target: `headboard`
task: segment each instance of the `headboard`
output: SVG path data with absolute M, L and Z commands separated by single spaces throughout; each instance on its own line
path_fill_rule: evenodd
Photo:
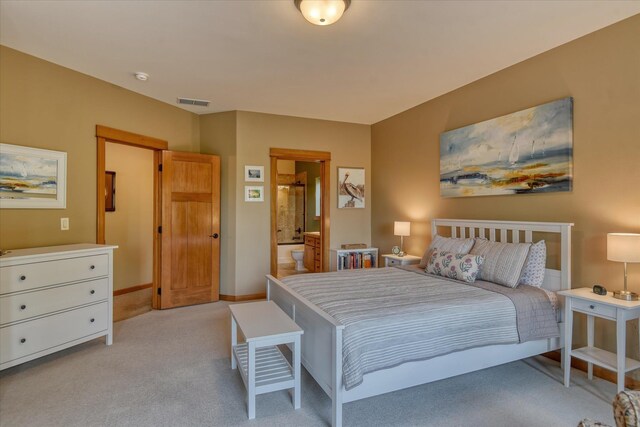
M 530 222 L 483 220 L 446 219 L 433 219 L 432 224 L 432 236 L 439 234 L 438 229 L 442 227 L 448 229 L 451 237 L 466 238 L 483 237 L 493 241 L 519 243 L 534 243 L 534 233 L 551 234 L 559 237 L 559 269 L 546 269 L 544 282 L 542 287 L 548 290 L 557 291 L 571 288 L 571 229 L 574 223 Z

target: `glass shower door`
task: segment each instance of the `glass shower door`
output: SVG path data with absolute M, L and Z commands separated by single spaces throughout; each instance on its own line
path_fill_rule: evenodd
M 305 230 L 305 185 L 301 184 L 290 184 L 288 185 L 278 185 L 277 202 L 278 213 L 277 214 L 277 230 L 278 244 L 289 244 L 304 243 L 303 234 Z

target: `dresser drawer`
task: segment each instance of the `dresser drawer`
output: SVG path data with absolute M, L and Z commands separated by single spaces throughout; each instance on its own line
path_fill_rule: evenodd
M 3 294 L 37 288 L 48 285 L 60 284 L 68 282 L 91 279 L 106 276 L 109 270 L 108 261 L 108 255 L 104 254 L 51 261 L 10 266 L 0 268 L 0 294 Z
M 108 322 L 108 303 L 104 302 L 70 311 L 10 326 L 0 327 L 0 363 L 4 363 L 42 351 L 97 333 L 107 330 Z
M 572 305 L 572 309 L 588 314 L 591 314 L 600 317 L 604 317 L 612 320 L 616 320 L 616 308 L 608 305 L 591 302 L 574 298 L 573 298 L 571 303 Z
M 40 290 L 25 293 L 8 295 L 0 297 L 0 325 L 25 319 L 81 305 L 97 302 L 108 299 L 108 278 L 103 278 L 95 280 Z

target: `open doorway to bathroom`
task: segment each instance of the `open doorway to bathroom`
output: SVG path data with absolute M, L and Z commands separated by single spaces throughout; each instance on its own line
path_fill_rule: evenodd
M 283 277 L 296 274 L 321 271 L 320 262 L 320 245 L 318 241 L 320 237 L 320 203 L 321 197 L 320 174 L 320 163 L 290 160 L 277 160 L 277 232 L 278 254 L 278 276 Z
M 279 149 L 271 148 L 271 274 L 277 277 L 313 272 L 328 271 L 329 225 L 329 173 L 330 153 L 323 152 Z

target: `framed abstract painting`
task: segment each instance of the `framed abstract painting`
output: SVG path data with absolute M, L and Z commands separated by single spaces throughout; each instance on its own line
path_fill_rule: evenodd
M 572 172 L 573 154 L 573 99 L 568 97 L 562 99 L 482 122 L 442 133 L 440 137 L 440 191 L 442 197 L 459 197 L 542 193 L 571 191 L 573 180 Z

